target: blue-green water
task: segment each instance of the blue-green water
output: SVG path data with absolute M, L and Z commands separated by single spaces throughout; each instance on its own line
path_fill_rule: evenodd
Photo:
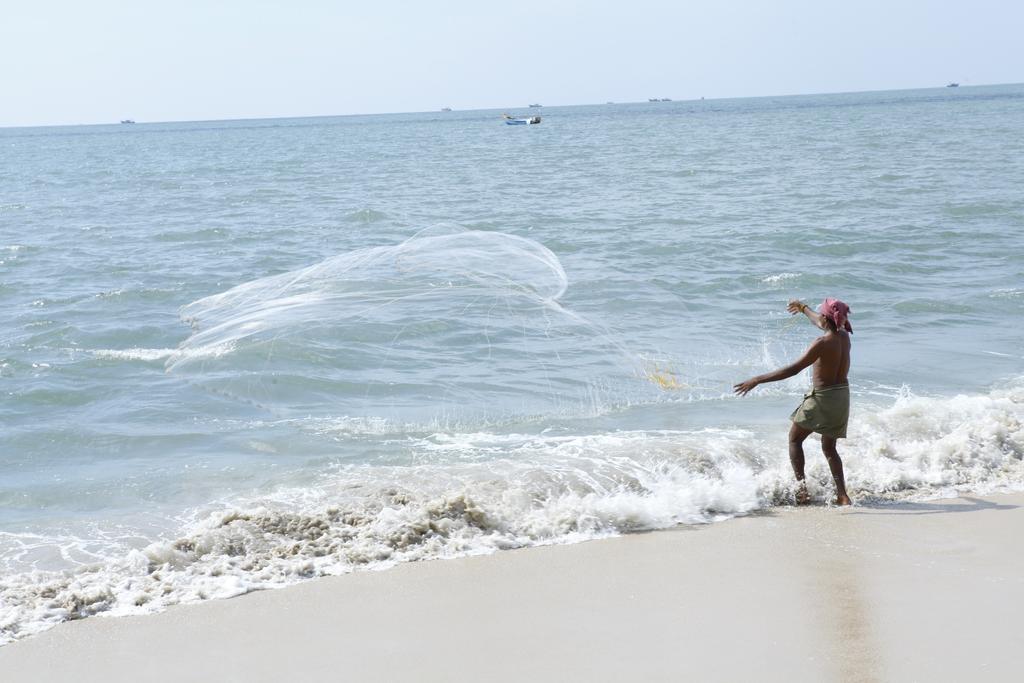
M 362 567 L 707 521 L 789 501 L 786 420 L 809 380 L 803 375 L 735 399 L 730 385 L 796 358 L 815 331 L 784 312 L 789 298 L 840 297 L 852 307 L 854 407 L 849 439 L 841 444 L 852 494 L 863 501 L 1024 486 L 1024 191 L 1024 85 L 777 98 L 545 108 L 541 126 L 505 126 L 494 111 L 249 121 L 0 129 L 0 642 L 91 612 L 147 611 L 179 601 L 222 596 Z M 827 499 L 831 482 L 822 459 L 811 456 L 811 493 Z

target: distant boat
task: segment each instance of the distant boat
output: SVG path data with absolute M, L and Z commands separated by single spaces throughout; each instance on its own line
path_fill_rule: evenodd
M 507 125 L 529 125 L 541 123 L 541 116 L 523 117 L 513 117 L 507 114 L 503 114 L 502 117 Z
M 951 82 L 946 85 L 947 88 L 954 88 L 959 87 L 960 84 L 956 82 Z
M 540 108 L 544 105 L 538 103 L 534 103 L 527 106 L 530 108 Z
M 650 98 L 649 97 L 648 102 L 659 102 L 662 101 L 658 98 Z
M 443 112 L 450 112 L 453 110 L 449 107 L 445 107 L 440 110 Z
M 125 119 L 120 121 L 121 124 L 134 124 L 137 123 L 133 120 L 129 119 Z
M 673 101 L 669 98 L 663 98 L 659 101 L 664 102 L 670 102 Z

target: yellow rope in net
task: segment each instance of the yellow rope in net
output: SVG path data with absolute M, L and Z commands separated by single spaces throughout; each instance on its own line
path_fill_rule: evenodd
M 677 372 L 667 367 L 662 367 L 657 363 L 653 363 L 644 369 L 644 378 L 649 381 L 655 384 L 664 391 L 679 390 L 690 386 L 679 379 Z

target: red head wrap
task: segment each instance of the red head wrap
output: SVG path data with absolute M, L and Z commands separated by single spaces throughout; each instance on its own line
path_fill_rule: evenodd
M 822 304 L 818 307 L 818 313 L 832 321 L 835 325 L 837 329 L 844 329 L 851 334 L 853 331 L 848 319 L 850 312 L 849 306 L 840 300 L 830 298 L 826 298 Z

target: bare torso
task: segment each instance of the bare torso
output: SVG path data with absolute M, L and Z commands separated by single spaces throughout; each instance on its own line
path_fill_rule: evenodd
M 850 355 L 851 343 L 850 336 L 843 330 L 829 331 L 814 342 L 820 348 L 820 354 L 813 366 L 813 384 L 815 388 L 823 388 L 837 384 L 846 383 L 850 365 Z

